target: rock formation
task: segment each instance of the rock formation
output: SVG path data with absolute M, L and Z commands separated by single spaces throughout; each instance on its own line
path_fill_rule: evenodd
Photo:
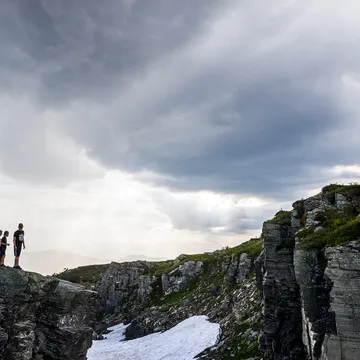
M 92 342 L 92 328 L 95 324 L 97 310 L 99 302 L 98 294 L 79 285 L 51 277 L 44 277 L 38 274 L 3 267 L 0 271 L 0 359 L 24 360 L 37 359 L 58 359 L 67 360 L 86 359 L 86 353 Z
M 257 275 L 258 281 L 262 283 L 264 303 L 264 312 L 260 344 L 260 349 L 265 353 L 265 359 L 286 360 L 290 359 L 333 360 L 355 360 L 360 358 L 360 329 L 359 325 L 360 309 L 360 226 L 360 185 L 343 186 L 329 185 L 319 194 L 308 199 L 295 202 L 293 211 L 276 215 L 274 219 L 265 223 L 263 228 L 264 244 L 264 255 L 259 261 Z

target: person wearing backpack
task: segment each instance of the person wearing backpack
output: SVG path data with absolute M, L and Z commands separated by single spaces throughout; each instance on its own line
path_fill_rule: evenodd
M 5 231 L 4 234 L 5 235 L 1 238 L 0 249 L 0 267 L 4 267 L 5 266 L 4 263 L 6 253 L 6 249 L 10 244 L 7 243 L 7 238 L 9 235 L 9 231 Z M 0 229 L 0 237 L 2 233 L 2 232 Z
M 25 243 L 24 236 L 25 234 L 23 228 L 24 227 L 22 223 L 21 222 L 18 226 L 18 230 L 15 231 L 13 236 L 14 250 L 15 259 L 14 264 L 14 268 L 18 269 L 22 269 L 21 268 L 19 264 L 19 260 L 22 248 L 26 249 L 25 248 Z

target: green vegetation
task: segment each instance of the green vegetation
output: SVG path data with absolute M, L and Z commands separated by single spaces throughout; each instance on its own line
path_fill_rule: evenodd
M 297 236 L 301 238 L 306 238 L 314 234 L 315 228 L 311 227 L 310 228 L 304 229 L 297 232 L 296 236 Z
M 203 262 L 205 273 L 209 267 L 209 265 L 215 262 L 223 261 L 237 254 L 246 253 L 251 257 L 255 258 L 259 256 L 262 250 L 263 238 L 253 238 L 248 241 L 241 244 L 235 247 L 227 248 L 211 253 L 184 255 L 182 260 L 174 266 L 172 261 L 168 261 L 159 263 L 155 263 L 153 267 L 149 271 L 149 275 L 159 276 L 163 274 L 168 274 L 177 268 L 181 265 L 188 261 L 199 261 Z
M 356 218 L 346 222 L 346 220 L 340 218 L 333 222 L 332 226 L 312 233 L 304 234 L 305 236 L 300 244 L 299 248 L 306 249 L 310 249 L 314 248 L 321 249 L 327 246 L 335 246 L 352 241 L 360 239 L 360 219 Z M 302 236 L 299 232 L 297 236 Z
M 263 246 L 263 238 L 253 238 L 246 242 L 241 244 L 240 245 L 229 250 L 230 253 L 247 253 L 250 257 L 255 258 L 257 258 L 260 254 L 262 250 Z
M 228 259 L 237 254 L 246 253 L 251 257 L 255 258 L 259 256 L 262 250 L 263 240 L 262 238 L 254 238 L 233 248 L 228 248 L 211 253 L 188 255 L 184 255 L 184 257 L 177 265 L 172 265 L 172 262 L 163 263 L 156 263 L 150 271 L 156 278 L 152 285 L 153 291 L 151 295 L 152 301 L 157 305 L 161 307 L 161 311 L 168 311 L 170 307 L 179 306 L 189 300 L 189 296 L 193 296 L 195 289 L 204 289 L 211 278 L 211 285 L 216 286 L 224 283 L 224 274 L 221 269 L 221 265 Z M 162 292 L 161 279 L 161 274 L 168 274 L 179 266 L 188 261 L 202 261 L 204 265 L 203 264 L 204 273 L 197 278 L 196 278 L 182 291 L 163 296 Z M 220 269 L 217 271 L 214 269 Z
M 334 183 L 336 184 L 330 184 L 322 188 L 322 194 L 325 194 L 340 193 L 344 195 L 349 195 L 352 197 L 360 197 L 360 184 L 356 183 L 351 183 L 348 185 Z
M 318 222 L 319 229 L 311 228 L 305 229 L 298 232 L 297 234 L 302 240 L 298 248 L 307 249 L 322 249 L 327 246 L 337 246 L 352 241 L 360 239 L 360 219 L 357 217 L 360 211 L 360 184 L 352 183 L 350 185 L 336 184 L 330 184 L 322 188 L 321 194 L 332 204 L 335 205 L 336 198 L 336 194 L 341 194 L 346 197 L 348 203 L 343 209 L 329 208 L 324 207 L 324 210 L 317 212 L 313 219 Z M 302 204 L 296 201 L 293 205 L 295 209 Z
M 231 359 L 243 360 L 251 357 L 255 358 L 262 357 L 262 354 L 259 352 L 258 347 L 259 346 L 257 338 L 251 341 L 241 338 L 241 335 L 249 329 L 260 331 L 261 327 L 261 319 L 259 316 L 258 322 L 252 323 L 249 321 L 245 321 L 239 324 L 235 324 L 235 328 L 234 335 L 231 340 L 227 345 L 229 349 L 229 353 L 224 355 L 224 360 Z M 261 311 L 254 308 L 253 313 Z
M 81 266 L 77 268 L 68 270 L 68 269 L 60 273 L 52 275 L 60 279 L 66 280 L 74 283 L 78 283 L 88 287 L 95 284 L 100 280 L 101 276 L 107 269 L 109 265 L 106 264 L 102 265 L 97 265 Z
M 265 223 L 277 224 L 285 226 L 290 226 L 291 224 L 291 219 L 292 213 L 291 211 L 279 210 L 275 215 L 273 219 L 269 220 L 268 219 Z
M 339 193 L 347 197 L 348 198 L 356 199 L 360 200 L 360 184 L 356 183 L 350 183 L 349 185 L 339 184 L 335 184 L 337 183 L 333 184 L 330 184 L 322 188 L 322 194 L 328 199 L 331 204 L 335 204 L 335 196 L 338 192 Z

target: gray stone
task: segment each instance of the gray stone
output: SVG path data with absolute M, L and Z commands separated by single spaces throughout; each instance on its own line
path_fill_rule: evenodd
M 105 313 L 110 315 L 109 323 L 118 321 L 119 322 L 124 321 L 128 318 L 134 316 L 149 303 L 149 295 L 153 290 L 152 285 L 154 281 L 155 277 L 148 274 L 152 266 L 150 262 L 142 261 L 137 261 L 129 263 L 120 263 L 112 262 L 109 266 L 95 289 L 100 293 L 102 309 Z
M 321 359 L 332 360 L 358 360 L 360 356 L 360 242 L 356 241 L 346 245 L 326 249 L 326 255 L 328 263 L 325 273 L 333 283 L 331 294 L 331 310 L 335 313 L 337 332 L 336 334 L 328 334 L 323 346 Z M 342 356 L 338 357 L 339 353 Z
M 334 314 L 330 309 L 330 293 L 332 286 L 330 279 L 324 274 L 326 266 L 326 260 L 322 251 L 318 250 L 301 250 L 297 249 L 294 254 L 294 263 L 296 278 L 300 287 L 300 291 L 302 308 L 302 320 L 303 330 L 302 334 L 303 342 L 311 359 L 319 359 L 321 355 L 321 349 L 325 335 L 328 333 L 336 332 L 336 327 Z
M 163 274 L 161 279 L 162 285 L 162 290 L 165 295 L 167 295 L 173 292 L 178 292 L 186 288 L 191 281 L 196 278 L 200 276 L 203 271 L 203 263 L 200 261 L 188 261 L 180 265 L 168 274 Z
M 264 243 L 264 259 L 263 268 L 265 272 L 263 276 L 263 287 L 264 309 L 262 329 L 259 339 L 259 348 L 265 354 L 265 358 L 270 359 L 283 360 L 301 358 L 304 354 L 303 344 L 301 340 L 302 330 L 301 306 L 299 294 L 299 287 L 296 281 L 293 263 L 293 251 L 295 243 L 293 231 L 291 226 L 285 226 L 269 223 L 264 223 L 263 229 Z
M 336 193 L 335 196 L 335 205 L 338 210 L 342 210 L 350 203 L 344 195 L 340 193 Z
M 86 353 L 92 342 L 92 328 L 95 324 L 97 311 L 99 306 L 99 297 L 97 293 L 86 289 L 82 286 L 74 284 L 51 277 L 44 277 L 38 274 L 11 269 L 3 268 L 0 272 L 0 359 L 28 360 L 33 359 L 86 359 Z

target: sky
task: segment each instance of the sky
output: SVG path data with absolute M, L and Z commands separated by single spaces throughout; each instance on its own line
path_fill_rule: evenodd
M 197 253 L 234 245 L 260 234 L 262 222 L 282 208 L 289 208 L 293 201 L 313 194 L 330 182 L 346 183 L 360 181 L 359 139 L 360 129 L 360 3 L 355 0 L 318 0 L 274 0 L 269 7 L 259 0 L 108 0 L 101 2 L 94 0 L 2 0 L 0 20 L 0 229 L 14 231 L 19 222 L 24 222 L 28 251 L 41 252 L 53 249 L 110 261 L 136 255 L 160 258 L 173 258 L 182 253 Z

